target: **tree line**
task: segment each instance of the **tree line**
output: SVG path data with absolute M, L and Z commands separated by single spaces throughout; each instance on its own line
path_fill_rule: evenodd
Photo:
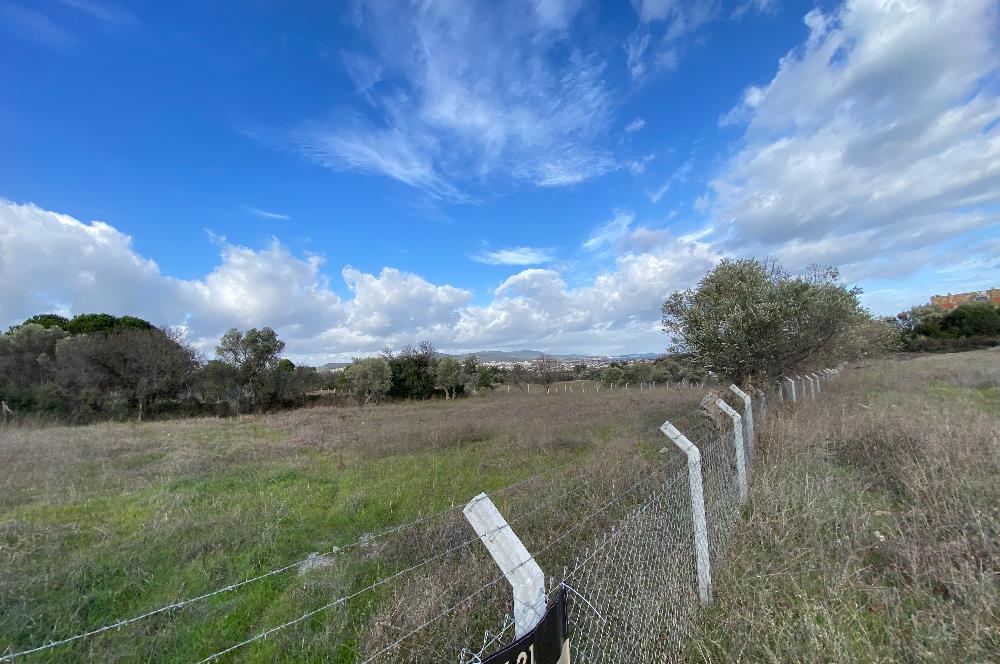
M 316 368 L 295 366 L 290 360 L 279 357 L 285 345 L 272 329 L 229 330 L 220 340 L 215 359 L 206 361 L 175 331 L 155 326 L 137 317 L 102 314 L 82 314 L 71 318 L 50 314 L 33 316 L 0 336 L 0 397 L 15 414 L 73 422 L 180 415 L 223 415 L 304 404 L 307 392 L 323 385 Z
M 558 381 L 588 379 L 610 383 L 703 380 L 705 376 L 682 358 L 663 358 L 654 363 L 622 363 L 601 369 L 580 364 L 572 366 L 546 355 L 528 364 L 505 368 L 481 364 L 475 355 L 459 358 L 440 355 L 428 340 L 395 352 L 387 347 L 375 357 L 357 358 L 342 372 L 319 372 L 315 367 L 298 365 L 281 355 L 286 345 L 272 328 L 230 329 L 219 339 L 213 359 L 205 359 L 174 330 L 157 327 L 140 318 L 99 313 L 65 317 L 54 314 L 36 315 L 0 334 L 0 398 L 17 416 L 82 423 L 108 419 L 138 419 L 205 415 L 222 416 L 302 406 L 311 401 L 335 399 L 366 404 L 383 400 L 457 398 L 507 385 L 522 390 L 530 383 L 546 386 Z
M 570 365 L 549 355 L 542 355 L 527 363 L 518 363 L 508 367 L 481 364 L 475 355 L 458 358 L 438 355 L 430 341 L 423 341 L 416 346 L 406 346 L 397 353 L 386 347 L 378 356 L 356 359 L 332 380 L 333 387 L 351 394 L 364 404 L 390 399 L 423 399 L 437 397 L 452 399 L 502 386 L 523 390 L 530 384 L 547 387 L 556 382 L 579 380 L 600 381 L 607 384 L 695 381 L 704 381 L 708 372 L 695 367 L 686 356 L 660 358 L 653 362 L 622 362 L 603 367 L 592 367 L 582 363 Z

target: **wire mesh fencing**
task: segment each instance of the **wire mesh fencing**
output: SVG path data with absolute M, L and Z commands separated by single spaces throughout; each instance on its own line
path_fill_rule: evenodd
M 252 653 L 255 659 L 310 660 L 336 642 L 338 661 L 412 663 L 449 660 L 464 664 L 480 664 L 501 646 L 514 640 L 517 627 L 512 612 L 510 569 L 499 569 L 483 545 L 489 536 L 516 534 L 548 578 L 547 596 L 565 595 L 573 662 L 669 662 L 679 658 L 702 605 L 710 598 L 711 567 L 723 562 L 746 496 L 745 481 L 752 469 L 757 430 L 766 424 L 768 410 L 805 398 L 807 378 L 793 378 L 794 396 L 785 381 L 745 396 L 736 388 L 726 397 L 735 412 L 729 426 L 721 429 L 696 412 L 674 418 L 671 428 L 683 434 L 680 442 L 654 428 L 646 433 L 649 451 L 580 468 L 570 465 L 536 474 L 487 496 L 508 519 L 494 531 L 480 537 L 468 525 L 458 505 L 242 581 L 86 632 L 29 648 L 0 652 L 0 662 L 38 655 L 51 659 L 58 648 L 90 639 L 113 638 L 119 630 L 211 602 L 224 607 L 225 596 L 286 575 L 295 575 L 290 589 L 309 610 L 289 615 L 267 615 L 267 626 L 232 639 L 225 647 L 200 655 L 197 662 L 236 661 Z M 813 399 L 822 395 L 822 383 L 837 374 L 834 370 L 817 373 L 811 382 Z M 696 448 L 685 458 L 683 442 Z

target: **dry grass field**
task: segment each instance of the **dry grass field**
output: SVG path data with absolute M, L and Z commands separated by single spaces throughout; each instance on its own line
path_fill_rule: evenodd
M 538 550 L 590 503 L 599 504 L 641 472 L 664 465 L 656 455 L 664 440 L 647 432 L 665 419 L 690 420 L 701 393 L 693 389 L 543 394 L 514 392 L 450 401 L 400 403 L 369 407 L 322 407 L 255 417 L 0 430 L 0 653 L 60 639 L 233 583 L 336 547 L 350 547 L 311 564 L 115 630 L 30 657 L 26 661 L 195 661 L 466 541 L 473 534 L 458 510 L 382 537 L 370 538 L 399 524 L 466 502 L 475 494 L 522 482 L 494 498 L 531 548 Z M 373 652 L 411 625 L 417 625 L 497 574 L 482 546 L 467 546 L 442 556 L 429 564 L 233 654 L 240 661 L 356 661 L 357 654 Z M 476 639 L 498 616 L 469 605 L 434 634 L 421 635 L 409 652 L 382 661 L 426 661 L 428 648 L 458 649 Z M 550 569 L 560 569 L 584 539 L 567 539 L 545 551 Z M 482 606 L 506 606 L 510 599 L 482 597 Z
M 665 439 L 650 429 L 669 418 L 697 442 L 711 438 L 704 422 L 695 412 L 702 389 L 527 394 L 516 392 L 458 400 L 306 409 L 256 417 L 0 430 L 0 647 L 12 651 L 72 635 L 231 584 L 319 553 L 312 562 L 114 630 L 23 659 L 27 661 L 194 662 L 271 628 L 304 615 L 306 619 L 224 656 L 223 661 L 360 662 L 411 631 L 404 648 L 385 653 L 378 662 L 427 662 L 482 644 L 483 629 L 499 627 L 511 601 L 505 584 L 488 585 L 498 571 L 462 517 L 460 507 L 479 491 L 488 491 L 545 570 L 556 574 L 635 506 L 626 497 L 637 479 L 683 473 L 681 454 L 659 454 Z M 701 661 L 996 661 L 1000 634 L 1000 351 L 872 361 L 849 369 L 817 400 L 777 406 L 758 425 L 758 446 L 748 506 L 714 572 L 715 602 L 699 619 L 683 657 Z M 598 515 L 580 529 L 581 515 Z
M 871 362 L 847 372 L 821 400 L 778 411 L 760 431 L 759 450 L 746 518 L 732 544 L 729 559 L 716 574 L 716 600 L 688 648 L 691 662 L 994 662 L 1000 660 L 1000 350 Z

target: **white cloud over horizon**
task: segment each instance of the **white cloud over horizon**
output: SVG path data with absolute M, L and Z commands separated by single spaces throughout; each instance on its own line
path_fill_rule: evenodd
M 230 327 L 273 326 L 287 343 L 287 354 L 300 361 L 323 362 L 376 352 L 386 344 L 397 346 L 427 338 L 444 350 L 533 347 L 552 351 L 571 349 L 613 353 L 665 347 L 666 341 L 659 329 L 659 305 L 669 291 L 690 285 L 720 257 L 709 245 L 639 228 L 629 234 L 633 214 L 620 213 L 593 236 L 592 248 L 604 250 L 621 243 L 610 266 L 579 287 L 569 287 L 556 269 L 527 268 L 502 280 L 486 304 L 474 304 L 472 291 L 447 284 L 434 284 L 418 275 L 387 266 L 375 275 L 345 265 L 339 274 L 351 297 L 343 298 L 333 290 L 321 255 L 295 255 L 276 238 L 258 250 L 220 240 L 220 262 L 200 278 L 180 279 L 163 274 L 156 262 L 136 253 L 130 237 L 104 221 L 82 222 L 70 216 L 0 199 L 0 279 L 6 286 L 0 294 L 0 325 L 10 325 L 37 313 L 53 311 L 71 315 L 96 311 L 140 316 L 156 324 L 183 327 L 194 345 L 210 354 L 219 336 Z M 508 260 L 532 248 L 512 248 Z

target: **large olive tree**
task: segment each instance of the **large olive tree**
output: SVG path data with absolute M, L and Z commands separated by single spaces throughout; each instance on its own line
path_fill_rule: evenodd
M 672 336 L 674 352 L 691 354 L 696 362 L 706 369 L 739 383 L 776 376 L 787 371 L 830 364 L 861 352 L 852 333 L 872 324 L 872 318 L 859 302 L 860 288 L 849 288 L 841 282 L 836 268 L 814 266 L 804 275 L 792 277 L 774 260 L 742 259 L 724 260 L 705 276 L 695 288 L 672 293 L 662 307 L 664 329 Z

